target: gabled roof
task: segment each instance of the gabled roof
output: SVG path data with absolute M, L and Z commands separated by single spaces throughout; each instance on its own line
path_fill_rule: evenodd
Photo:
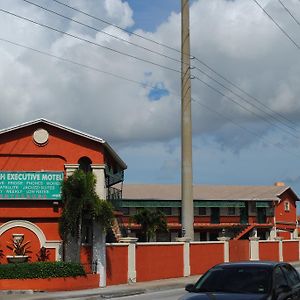
M 297 201 L 298 197 L 289 186 L 235 186 L 213 185 L 194 185 L 193 190 L 194 200 L 206 200 L 243 201 L 281 201 L 280 197 L 286 190 L 291 190 Z M 143 184 L 124 184 L 123 186 L 122 199 L 139 200 L 181 200 L 181 185 Z
M 40 123 L 49 125 L 53 127 L 58 128 L 71 133 L 99 143 L 105 148 L 119 164 L 123 169 L 127 169 L 127 165 L 125 163 L 112 148 L 106 141 L 100 138 L 94 136 L 74 129 L 43 118 L 42 118 L 27 122 L 14 126 L 4 129 L 0 130 L 0 135 L 3 134 L 7 133 L 20 129 L 31 126 L 36 124 L 40 124 Z

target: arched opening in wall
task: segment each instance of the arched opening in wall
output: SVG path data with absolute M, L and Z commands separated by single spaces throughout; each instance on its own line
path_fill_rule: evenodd
M 87 172 L 91 172 L 92 170 L 91 166 L 92 162 L 90 158 L 86 157 L 82 157 L 78 160 L 79 168 L 79 169 L 87 173 Z

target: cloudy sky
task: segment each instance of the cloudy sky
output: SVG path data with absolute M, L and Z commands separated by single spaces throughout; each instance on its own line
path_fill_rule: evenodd
M 128 165 L 125 183 L 180 183 L 180 72 L 180 0 L 59 0 L 0 0 L 0 129 L 42 117 L 100 137 L 109 142 Z M 190 2 L 191 44 L 192 59 L 193 159 L 194 184 L 271 185 L 278 181 L 283 181 L 292 187 L 300 195 L 300 75 L 300 1 L 296 0 L 257 0 L 277 23 L 285 34 L 278 28 L 253 0 L 195 0 Z

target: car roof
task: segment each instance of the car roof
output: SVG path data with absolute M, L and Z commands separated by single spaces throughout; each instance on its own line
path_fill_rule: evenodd
M 223 267 L 227 268 L 236 267 L 258 267 L 273 268 L 278 265 L 284 265 L 287 263 L 272 261 L 242 261 L 238 262 L 222 263 L 215 266 L 218 267 Z

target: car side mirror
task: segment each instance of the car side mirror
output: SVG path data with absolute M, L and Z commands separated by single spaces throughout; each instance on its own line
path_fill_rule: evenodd
M 185 290 L 189 292 L 193 292 L 194 290 L 194 284 L 188 284 L 185 286 Z

